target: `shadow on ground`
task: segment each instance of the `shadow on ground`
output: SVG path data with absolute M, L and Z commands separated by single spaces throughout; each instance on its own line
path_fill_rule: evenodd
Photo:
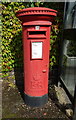
M 14 68 L 15 81 L 17 87 L 21 95 L 21 96 L 23 99 L 24 101 L 24 79 L 23 68 Z
M 2 105 L 3 103 L 2 107 L 3 105 L 2 117 L 6 119 L 7 118 L 9 120 L 13 119 L 12 118 L 16 119 L 33 118 L 31 119 L 38 118 L 50 118 L 57 119 L 59 118 L 63 120 L 69 120 L 69 118 L 60 110 L 62 109 L 60 109 L 55 105 L 55 101 L 54 101 L 49 98 L 48 99 L 47 105 L 46 103 L 44 106 L 38 107 L 34 107 L 36 108 L 28 106 L 24 103 L 22 96 L 23 96 L 23 91 L 22 93 L 23 88 L 18 89 L 15 85 L 14 89 L 13 87 L 9 87 L 9 82 L 3 81 L 3 85 L 2 89 L 3 93 L 3 98 L 2 103 L 3 101 Z
M 24 77 L 23 79 L 24 75 L 23 74 L 23 50 L 22 37 L 22 30 L 20 31 L 17 33 L 15 33 L 17 34 L 13 36 L 15 37 L 13 37 L 11 42 L 10 45 L 11 54 L 12 54 L 14 61 L 14 68 L 15 82 L 16 86 L 17 86 L 22 98 L 23 98 L 24 101 L 24 94 L 23 96 L 24 91 L 23 93 L 24 87 L 23 81 Z

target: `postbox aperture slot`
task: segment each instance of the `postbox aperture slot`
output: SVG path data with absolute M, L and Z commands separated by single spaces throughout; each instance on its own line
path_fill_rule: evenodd
M 44 31 L 29 31 L 29 35 L 44 35 L 45 37 L 46 33 L 45 31 Z
M 46 38 L 46 31 L 40 31 L 36 30 L 38 31 L 28 31 L 28 38 Z

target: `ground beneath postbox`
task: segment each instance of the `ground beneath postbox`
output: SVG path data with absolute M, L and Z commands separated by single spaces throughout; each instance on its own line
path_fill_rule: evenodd
M 22 89 L 23 85 L 20 85 L 18 88 L 15 84 L 15 81 L 14 83 L 9 81 L 10 80 L 5 80 L 3 81 L 2 90 L 2 95 L 3 93 L 2 98 L 2 117 L 3 119 L 1 120 L 8 118 L 6 119 L 8 120 L 8 119 L 11 120 L 11 118 L 14 118 L 14 120 L 19 118 L 21 118 L 21 120 L 24 118 L 33 118 L 31 119 L 38 118 L 52 118 L 56 119 L 60 118 L 60 120 L 70 120 L 70 118 L 68 118 L 68 117 L 65 113 L 65 111 L 63 107 L 59 107 L 58 105 L 59 103 L 57 98 L 55 94 L 56 94 L 55 91 L 54 86 L 50 84 L 49 87 L 49 94 L 48 103 L 43 106 L 44 107 L 39 107 L 39 108 L 37 107 L 33 108 L 32 106 L 32 108 L 26 105 L 24 102 L 21 92 L 24 92 L 19 90 L 23 90 Z M 12 76 L 12 81 L 14 81 L 13 78 Z M 11 79 L 10 76 L 9 78 Z M 20 89 L 19 88 L 20 86 Z

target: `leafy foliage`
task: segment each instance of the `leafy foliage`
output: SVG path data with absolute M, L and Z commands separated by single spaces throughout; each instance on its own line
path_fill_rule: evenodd
M 2 53 L 2 65 L 3 69 L 2 70 L 3 72 L 7 71 L 11 71 L 14 67 L 22 67 L 23 65 L 23 52 L 22 47 L 23 49 L 22 44 L 22 28 L 20 23 L 21 23 L 17 17 L 15 15 L 16 11 L 29 7 L 47 7 L 52 8 L 58 10 L 58 11 L 62 9 L 61 7 L 63 7 L 63 4 L 61 5 L 57 3 L 53 3 L 37 2 L 32 3 L 34 2 L 3 2 L 2 5 L 2 47 L 1 45 Z M 58 28 L 60 24 L 62 21 L 62 17 L 63 16 L 59 15 L 55 22 L 55 25 L 52 26 L 51 39 L 50 38 L 51 46 L 50 65 L 52 66 L 57 63 L 57 59 L 56 56 L 57 58 L 58 47 L 58 43 L 57 36 L 59 32 L 59 28 Z
M 21 3 L 13 2 L 8 3 L 6 2 L 7 3 L 2 3 L 2 25 L 3 23 L 2 30 L 2 44 L 1 48 L 2 48 L 3 67 L 3 71 L 8 71 L 12 70 L 13 67 L 17 66 L 21 66 L 20 61 L 22 61 L 22 49 L 21 34 L 22 28 L 20 24 L 20 22 L 16 16 L 15 15 L 16 11 L 22 9 L 26 7 Z M 20 58 L 19 60 L 18 62 L 18 58 Z

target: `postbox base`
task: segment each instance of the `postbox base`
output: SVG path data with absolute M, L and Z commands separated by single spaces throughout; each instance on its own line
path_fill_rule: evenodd
M 48 102 L 48 94 L 43 95 L 45 96 L 35 97 L 29 96 L 24 93 L 24 100 L 26 104 L 33 107 L 37 107 L 42 106 Z

